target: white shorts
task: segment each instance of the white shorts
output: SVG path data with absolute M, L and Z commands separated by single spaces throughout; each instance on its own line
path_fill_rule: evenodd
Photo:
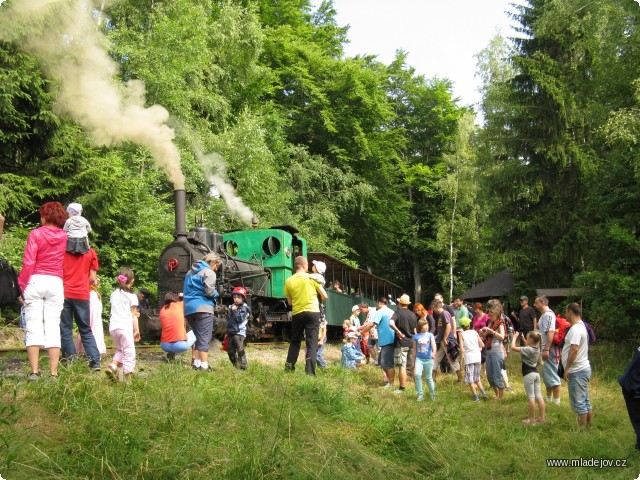
M 24 302 L 23 306 L 25 318 L 25 346 L 39 346 L 46 349 L 61 347 L 60 326 L 60 321 L 64 300 L 63 280 L 57 276 L 35 274 L 31 276 L 23 294 Z

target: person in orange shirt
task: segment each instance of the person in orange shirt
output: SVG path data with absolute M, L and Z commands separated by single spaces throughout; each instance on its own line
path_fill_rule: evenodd
M 167 352 L 167 359 L 172 361 L 177 353 L 181 353 L 191 348 L 197 339 L 192 331 L 186 332 L 183 302 L 180 299 L 177 293 L 170 292 L 165 295 L 164 305 L 160 310 L 161 334 L 161 341 L 160 345 L 163 351 Z

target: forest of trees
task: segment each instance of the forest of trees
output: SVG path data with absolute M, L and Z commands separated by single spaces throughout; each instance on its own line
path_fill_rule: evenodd
M 7 219 L 6 235 L 0 244 L 0 254 L 19 268 L 26 235 L 38 223 L 37 206 L 46 201 L 81 202 L 94 229 L 91 239 L 107 278 L 125 263 L 135 270 L 138 283 L 154 290 L 158 255 L 173 236 L 172 190 L 183 184 L 188 193 L 188 225 L 201 213 L 208 228 L 219 231 L 248 226 L 247 212 L 256 213 L 262 225 L 294 224 L 308 241 L 311 251 L 322 251 L 402 285 L 415 299 L 426 301 L 437 291 L 453 297 L 506 267 L 513 272 L 517 285 L 514 295 L 533 294 L 536 288 L 577 287 L 589 318 L 603 335 L 635 336 L 640 324 L 640 75 L 640 6 L 633 0 L 530 0 L 514 7 L 512 21 L 520 34 L 515 40 L 497 36 L 477 55 L 483 98 L 478 111 L 458 103 L 449 81 L 418 76 L 401 50 L 389 66 L 371 56 L 345 57 L 348 28 L 338 24 L 331 0 L 314 8 L 310 0 L 135 0 L 101 1 L 77 0 L 8 0 L 0 4 L 0 210 Z M 475 124 L 479 112 L 485 124 Z

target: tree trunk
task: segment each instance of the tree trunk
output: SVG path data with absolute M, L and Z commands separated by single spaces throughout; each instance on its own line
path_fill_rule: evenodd
M 450 237 L 449 254 L 450 252 L 449 263 L 449 280 L 450 284 L 449 289 L 449 302 L 451 302 L 453 294 L 454 276 L 453 272 L 454 268 L 454 223 L 457 205 L 457 194 L 454 195 L 454 200 L 451 219 Z
M 420 262 L 417 255 L 414 255 L 413 260 L 413 273 L 415 290 L 414 291 L 414 303 L 422 303 L 422 298 L 421 275 Z

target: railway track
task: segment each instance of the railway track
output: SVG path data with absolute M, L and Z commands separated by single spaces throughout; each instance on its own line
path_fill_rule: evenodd
M 288 347 L 289 343 L 287 342 L 248 342 L 248 346 L 252 347 L 265 348 L 271 347 L 274 348 L 279 348 Z M 139 345 L 136 345 L 136 352 L 143 353 L 164 353 L 158 344 L 143 344 Z M 26 350 L 23 346 L 22 348 L 0 348 L 0 357 L 6 357 L 18 355 L 22 353 L 26 354 Z M 110 355 L 114 353 L 114 349 L 112 347 L 108 347 L 106 353 Z M 216 342 L 211 348 L 218 348 L 221 342 Z

